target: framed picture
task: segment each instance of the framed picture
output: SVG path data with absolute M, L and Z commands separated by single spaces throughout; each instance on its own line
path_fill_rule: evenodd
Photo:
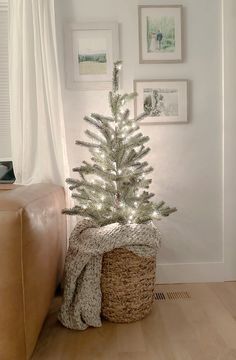
M 151 124 L 188 123 L 188 80 L 134 80 L 134 89 L 139 94 L 135 101 L 135 117 L 136 115 L 146 111 L 151 114 L 143 120 L 142 124 L 148 123 Z
M 13 165 L 12 161 L 0 161 L 0 184 L 5 183 L 9 183 L 11 184 L 15 182 L 15 177 L 13 169 Z
M 139 12 L 139 63 L 159 63 L 182 62 L 182 5 L 164 6 L 144 6 L 140 5 L 138 8 Z
M 119 44 L 118 23 L 114 22 L 106 22 L 102 23 L 70 23 L 66 25 L 65 34 L 65 54 L 66 76 L 66 84 L 69 89 L 86 90 L 102 90 L 111 88 L 112 80 L 112 73 L 113 63 L 119 59 Z

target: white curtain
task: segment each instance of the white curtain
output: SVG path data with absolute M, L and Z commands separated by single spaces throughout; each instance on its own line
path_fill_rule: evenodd
M 52 183 L 65 185 L 65 177 L 69 175 L 68 167 L 63 110 L 57 53 L 55 21 L 54 0 L 9 0 L 9 49 L 10 97 L 12 152 L 13 162 L 17 183 L 26 185 L 39 182 Z

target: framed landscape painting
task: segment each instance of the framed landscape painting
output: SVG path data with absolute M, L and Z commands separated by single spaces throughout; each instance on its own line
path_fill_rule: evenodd
M 111 89 L 113 63 L 119 59 L 119 46 L 118 23 L 112 22 L 113 23 L 107 22 L 105 23 L 81 23 L 79 24 L 71 23 L 66 26 L 65 47 L 66 77 L 67 87 L 70 89 L 87 90 Z
M 188 123 L 188 80 L 134 80 L 134 90 L 139 94 L 135 101 L 135 116 L 140 113 L 144 112 L 148 112 L 149 116 L 142 121 L 142 124 L 159 124 L 182 123 Z
M 157 63 L 182 62 L 182 5 L 164 6 L 143 6 L 141 5 L 138 7 L 139 11 L 139 63 Z

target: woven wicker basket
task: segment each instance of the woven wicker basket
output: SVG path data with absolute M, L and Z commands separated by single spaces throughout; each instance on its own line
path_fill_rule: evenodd
M 145 317 L 151 310 L 154 297 L 155 273 L 156 265 L 156 261 L 155 257 L 140 257 L 124 248 L 119 248 L 105 254 L 103 260 L 101 283 L 102 295 L 102 316 L 109 321 L 120 323 L 127 323 L 139 320 Z

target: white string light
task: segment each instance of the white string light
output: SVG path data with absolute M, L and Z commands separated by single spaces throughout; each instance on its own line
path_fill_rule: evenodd
M 121 70 L 122 68 L 122 64 L 120 63 L 119 62 L 116 66 L 118 70 Z
M 132 223 L 133 217 L 131 214 L 128 219 L 129 219 L 128 222 L 129 224 Z

